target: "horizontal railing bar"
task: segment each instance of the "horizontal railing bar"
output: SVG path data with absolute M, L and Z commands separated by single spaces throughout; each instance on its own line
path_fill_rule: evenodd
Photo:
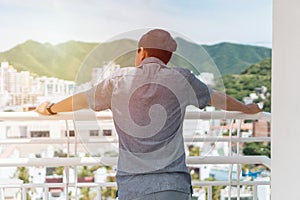
M 234 142 L 267 142 L 271 141 L 271 138 L 269 137 L 248 137 L 250 138 L 243 137 L 239 138 L 231 137 L 233 138 L 227 137 L 212 137 L 200 138 L 194 137 L 196 138 L 184 138 L 184 142 L 231 142 L 229 141 Z
M 65 187 L 67 184 L 67 183 L 27 183 L 25 184 L 0 184 L 0 188 L 21 188 L 19 187 L 28 188 L 37 188 L 44 187 L 48 188 L 55 187 Z M 83 183 L 79 182 L 75 183 L 72 182 L 68 184 L 68 187 L 112 187 L 117 186 L 116 182 L 105 182 L 101 183 L 91 182 L 87 182 Z
M 204 119 L 208 120 L 213 119 L 245 119 L 252 120 L 261 119 L 267 121 L 271 121 L 271 113 L 263 112 L 255 114 L 247 114 L 239 112 L 233 111 L 214 111 L 210 112 L 206 111 L 204 112 L 200 111 L 198 112 L 186 112 L 185 119 Z
M 108 111 L 98 112 L 92 112 L 89 110 L 83 110 L 74 112 L 59 113 L 55 115 L 45 116 L 47 115 L 41 115 L 33 111 L 27 112 L 0 112 L 0 120 L 9 121 L 35 121 L 62 120 L 83 120 L 81 121 L 95 120 L 96 118 L 100 120 L 111 120 L 112 118 L 112 113 Z
M 75 157 L 63 158 L 59 157 L 59 158 L 55 157 L 55 158 L 8 158 L 0 159 L 0 167 L 9 167 L 30 166 L 50 166 L 54 167 L 61 166 L 84 166 L 103 165 L 107 165 L 112 166 L 117 164 L 118 157 L 86 157 L 81 158 Z
M 207 164 L 262 164 L 269 168 L 270 170 L 271 166 L 271 159 L 265 156 L 229 156 L 231 157 L 225 156 L 189 156 L 191 157 L 187 157 L 186 161 L 188 165 Z
M 112 166 L 117 165 L 118 157 L 84 157 L 80 158 L 73 157 L 69 158 L 15 158 L 10 158 L 0 159 L 0 167 L 7 167 L 30 166 L 50 166 L 54 167 L 61 166 L 86 166 L 101 165 L 105 165 Z M 229 157 L 225 156 L 191 156 L 186 158 L 187 165 L 210 164 L 262 164 L 269 168 L 271 164 L 271 160 L 265 156 L 233 156 Z
M 230 184 L 228 181 L 205 181 L 199 182 L 193 181 L 192 184 L 194 186 L 198 186 L 202 187 L 207 186 L 229 186 Z M 243 185 L 243 186 L 247 186 L 264 185 L 270 185 L 270 181 L 240 181 L 238 184 L 237 181 L 232 181 L 231 183 L 232 186 Z
M 0 188 L 21 188 L 19 187 L 28 188 L 38 188 L 43 187 L 47 188 L 54 187 L 65 187 L 67 183 L 31 183 L 23 184 L 19 183 L 21 184 L 0 184 Z M 84 183 L 69 183 L 68 186 L 71 187 L 76 187 L 74 186 L 81 187 L 113 187 L 117 185 L 116 182 L 105 182 L 101 183 L 91 182 L 86 182 Z M 205 187 L 206 186 L 229 186 L 230 183 L 227 181 L 200 181 L 202 182 L 196 181 L 192 181 L 192 185 L 195 186 Z M 270 181 L 240 181 L 239 185 L 247 186 L 266 185 L 270 185 Z M 236 181 L 233 181 L 231 185 L 235 186 L 238 185 Z
M 76 139 L 71 137 L 72 138 L 66 139 L 68 138 L 29 138 L 4 139 L 0 140 L 0 144 L 67 144 L 68 140 L 71 144 L 75 144 Z M 191 138 L 185 137 L 184 140 L 186 142 L 239 142 L 270 142 L 271 138 L 269 137 L 259 137 L 239 138 L 231 137 L 233 138 L 225 137 L 205 137 L 201 138 L 197 137 Z M 114 138 L 106 138 L 108 139 L 102 138 L 104 139 L 86 139 L 78 140 L 77 144 L 84 143 L 84 144 L 89 143 L 118 143 L 118 139 Z M 112 137 L 110 136 L 102 136 L 105 137 Z
M 69 139 L 67 138 L 32 138 L 28 139 L 24 138 L 16 139 L 6 139 L 0 140 L 0 144 L 67 144 L 68 142 L 71 144 L 75 144 L 76 140 L 74 137 L 70 137 Z M 77 144 L 84 143 L 84 144 L 89 143 L 118 143 L 118 139 L 112 138 L 106 139 L 102 138 L 104 139 L 86 139 L 80 140 L 82 139 L 77 139 Z M 110 137 L 112 136 L 108 136 L 106 137 Z
M 84 111 L 79 111 L 67 113 L 60 113 L 56 115 L 47 116 L 38 114 L 38 113 L 32 111 L 30 112 L 0 112 L 0 120 L 9 121 L 21 121 L 42 120 L 74 120 L 83 121 L 96 120 L 94 119 L 101 120 L 112 120 L 112 113 L 109 111 L 97 112 L 93 113 L 93 112 L 86 110 L 82 110 Z M 257 114 L 245 114 L 240 112 L 228 111 L 215 111 L 211 112 L 205 111 L 206 112 L 198 111 L 187 111 L 184 119 L 194 119 L 192 120 L 199 119 L 207 120 L 214 119 L 247 119 L 251 120 L 260 119 L 268 121 L 271 121 L 271 113 L 262 112 Z

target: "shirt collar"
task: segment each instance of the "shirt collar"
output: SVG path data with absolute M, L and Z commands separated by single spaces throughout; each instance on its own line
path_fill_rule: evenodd
M 155 63 L 165 66 L 165 63 L 159 59 L 155 57 L 148 57 L 146 58 L 142 61 L 140 66 L 144 65 L 145 64 L 151 63 Z

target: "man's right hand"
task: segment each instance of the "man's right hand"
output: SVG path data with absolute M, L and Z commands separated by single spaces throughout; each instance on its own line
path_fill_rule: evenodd
M 47 107 L 50 103 L 51 102 L 44 102 L 42 103 L 36 107 L 35 112 L 36 112 L 43 115 L 50 115 L 52 114 L 48 112 Z
M 262 112 L 262 111 L 256 103 L 253 103 L 245 105 L 246 107 L 245 111 L 244 109 L 243 111 L 244 113 L 249 114 L 255 114 L 261 112 Z
M 213 90 L 213 91 L 211 94 L 211 98 L 210 105 L 211 105 L 219 109 L 230 111 L 238 111 L 242 112 L 246 114 L 254 114 L 258 113 L 262 111 L 257 104 L 253 103 L 249 104 L 245 104 L 230 96 L 224 93 L 217 90 Z

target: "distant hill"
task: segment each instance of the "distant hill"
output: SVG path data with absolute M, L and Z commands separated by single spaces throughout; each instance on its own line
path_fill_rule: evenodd
M 57 45 L 52 45 L 48 43 L 43 44 L 30 40 L 15 47 L 7 51 L 0 53 L 0 61 L 7 61 L 16 67 L 18 71 L 26 70 L 41 76 L 42 75 L 51 76 L 69 80 L 79 80 L 86 81 L 89 77 L 92 67 L 101 67 L 104 62 L 113 60 L 123 67 L 134 65 L 134 58 L 136 47 L 136 41 L 127 39 L 123 39 L 106 43 L 90 43 L 75 41 L 71 41 Z M 216 73 L 216 71 L 220 71 L 222 75 L 229 74 L 239 74 L 248 66 L 266 58 L 271 56 L 271 49 L 262 47 L 227 43 L 222 43 L 214 45 L 200 45 L 186 41 L 177 37 L 178 49 L 172 58 L 170 65 L 183 66 L 191 69 L 196 73 L 204 71 Z M 213 68 L 215 62 L 218 68 Z
M 222 43 L 210 46 L 204 45 L 203 46 L 214 60 L 214 61 L 219 68 L 222 75 L 231 74 L 238 74 L 245 70 L 250 64 L 253 64 L 265 59 L 271 57 L 271 49 L 268 48 L 255 46 L 238 44 L 228 43 Z
M 74 41 L 70 41 L 62 44 L 56 45 L 55 46 L 48 43 L 43 44 L 30 40 L 22 44 L 18 45 L 10 50 L 2 53 L 0 53 L 0 61 L 7 61 L 14 66 L 15 66 L 18 71 L 24 70 L 29 71 L 38 75 L 43 75 L 56 77 L 69 80 L 73 80 L 78 68 L 85 57 L 97 44 L 93 43 L 87 43 Z

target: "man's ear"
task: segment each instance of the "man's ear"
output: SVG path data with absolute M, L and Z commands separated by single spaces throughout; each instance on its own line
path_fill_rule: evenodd
M 148 58 L 148 52 L 142 47 L 140 47 L 140 52 L 141 60 L 144 60 L 147 56 Z

